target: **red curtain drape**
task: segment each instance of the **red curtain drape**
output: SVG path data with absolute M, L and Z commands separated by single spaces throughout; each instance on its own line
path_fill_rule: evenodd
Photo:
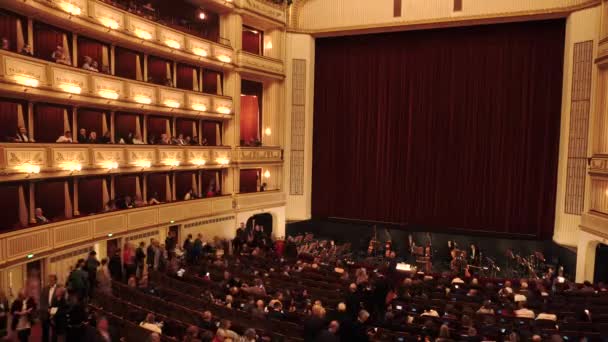
M 98 62 L 98 68 L 101 72 L 102 62 L 102 56 L 103 44 L 100 42 L 86 38 L 78 37 L 78 67 L 81 67 L 84 63 L 84 57 L 87 56 L 91 57 L 93 60 Z
M 19 226 L 19 184 L 13 183 L 3 184 L 0 187 L 0 206 L 3 210 L 0 210 L 0 232 L 12 229 Z
M 178 135 L 183 133 L 184 138 L 187 136 L 193 137 L 193 125 L 196 121 L 197 120 L 187 119 L 177 119 L 176 125 L 177 124 L 176 130 Z
M 42 142 L 49 143 L 56 142 L 58 137 L 64 134 L 64 113 L 65 107 L 48 104 L 36 104 L 34 111 L 34 134 L 36 142 Z M 68 112 L 71 118 L 70 109 Z
M 205 170 L 202 172 L 201 187 L 202 191 L 202 195 L 206 196 L 210 188 L 210 186 L 212 186 L 211 190 L 215 193 L 218 193 L 219 190 L 221 190 L 216 183 L 216 180 L 219 179 L 218 174 L 220 174 L 220 170 Z
M 197 173 L 195 172 L 175 172 L 175 180 L 176 196 L 177 200 L 182 200 L 187 192 L 191 189 L 196 190 L 192 188 L 192 175 Z
M 262 36 L 260 32 L 255 33 L 247 29 L 243 29 L 242 34 L 242 41 L 243 51 L 249 52 L 255 54 L 261 54 L 260 49 Z
M 147 131 L 148 137 L 153 136 L 157 138 L 159 138 L 161 134 L 167 133 L 166 132 L 166 127 L 168 120 L 170 123 L 169 118 L 163 117 L 161 117 L 149 116 L 147 122 Z
M 167 66 L 166 66 L 169 61 L 158 57 L 152 56 L 148 56 L 148 77 L 152 83 L 160 85 L 164 85 L 167 78 Z M 171 74 L 173 70 L 172 63 L 170 63 L 171 67 Z
M 241 95 L 240 129 L 240 135 L 241 145 L 247 145 L 253 140 L 260 140 L 260 120 L 258 98 L 257 96 L 247 95 Z
M 117 199 L 126 196 L 130 196 L 131 198 L 135 198 L 136 192 L 136 188 L 137 182 L 136 175 L 124 175 L 115 177 L 115 198 Z
M 0 139 L 3 141 L 12 141 L 16 134 L 18 126 L 18 109 L 19 103 L 0 99 Z M 25 110 L 24 117 L 28 116 L 27 115 Z
M 137 76 L 136 69 L 137 62 L 136 59 L 137 53 L 127 49 L 115 47 L 115 75 L 121 77 L 136 80 Z M 143 58 L 140 58 L 140 63 L 143 63 Z
M 102 127 L 103 129 L 103 111 L 99 111 L 91 109 L 78 109 L 77 116 L 78 124 L 78 128 L 84 128 L 87 130 L 87 134 L 92 131 L 96 132 L 98 137 L 101 137 L 103 134 Z
M 115 118 L 115 141 L 119 141 L 121 138 L 126 141 L 127 137 L 128 137 L 129 133 L 135 134 L 136 130 L 136 119 L 138 115 L 136 114 L 120 113 L 116 113 Z
M 193 91 L 193 70 L 197 69 L 193 67 L 188 65 L 181 64 L 177 64 L 177 88 L 186 90 Z
M 240 169 L 240 193 L 249 193 L 257 191 L 257 186 L 260 173 L 260 169 Z
M 148 201 L 155 193 L 159 196 L 155 198 L 161 202 L 165 202 L 166 196 L 166 173 L 152 173 L 147 175 L 147 191 Z
M 48 180 L 35 183 L 35 200 L 36 208 L 42 208 L 45 217 L 50 220 L 65 218 L 64 205 L 65 207 L 64 179 L 59 180 Z
M 17 47 L 16 41 L 17 39 L 17 34 L 16 23 L 19 19 L 15 14 L 2 11 L 0 11 L 0 38 L 5 38 L 9 40 L 9 46 L 11 51 L 16 51 Z
M 313 218 L 338 217 L 399 223 L 428 228 L 488 231 L 547 238 L 552 236 L 554 220 L 561 103 L 564 38 L 564 20 L 554 20 L 448 29 L 320 39 L 316 41 L 312 210 Z
M 104 207 L 103 199 L 102 186 L 103 178 L 99 177 L 91 177 L 89 178 L 80 178 L 78 181 L 78 197 L 79 211 L 81 215 L 87 215 L 102 212 Z
M 220 81 L 222 78 L 221 73 L 217 71 L 209 69 L 203 69 L 203 92 L 206 93 L 213 94 L 217 94 L 218 87 L 217 80 L 217 75 L 220 75 Z
M 63 46 L 63 36 L 64 32 L 57 28 L 47 25 L 39 23 L 35 23 L 34 28 L 34 52 L 36 57 L 53 62 L 52 53 L 56 50 L 57 46 Z M 68 46 L 70 46 L 70 36 L 68 33 Z M 67 51 L 71 55 L 71 51 Z
M 217 130 L 216 128 L 218 123 L 211 121 L 203 121 L 202 126 L 202 138 L 206 139 L 207 145 L 210 146 L 217 146 L 218 139 L 217 134 Z

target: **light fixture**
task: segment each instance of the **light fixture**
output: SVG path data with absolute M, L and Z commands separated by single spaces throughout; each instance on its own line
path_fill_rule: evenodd
M 192 52 L 197 55 L 202 57 L 206 57 L 208 54 L 207 50 L 201 48 L 195 47 L 196 48 L 192 48 Z
M 223 114 L 230 114 L 232 109 L 226 106 L 220 106 L 216 108 L 217 112 Z
M 138 167 L 146 168 L 150 168 L 151 166 L 151 161 L 147 160 L 138 160 L 133 163 L 133 164 Z
M 192 164 L 197 166 L 201 166 L 205 165 L 206 161 L 203 159 L 194 159 L 190 161 L 191 163 Z
M 65 162 L 61 164 L 60 165 L 60 166 L 63 170 L 72 172 L 76 171 L 80 171 L 82 170 L 82 166 L 79 162 L 73 161 L 69 161 L 71 162 Z
M 58 3 L 59 7 L 64 11 L 72 15 L 80 15 L 81 13 L 81 8 L 67 1 L 62 1 Z
M 224 54 L 216 56 L 216 58 L 222 62 L 226 63 L 230 63 L 231 62 L 231 58 L 227 55 Z
M 32 259 L 34 256 L 34 254 L 29 254 L 25 257 L 27 257 L 27 259 Z
M 135 95 L 133 99 L 136 102 L 142 104 L 151 104 L 152 100 L 150 97 L 143 95 Z
M 15 167 L 17 171 L 29 174 L 39 174 L 41 169 L 39 165 L 35 165 L 30 163 L 31 162 L 27 162 L 22 164 Z
M 113 233 L 111 233 L 107 234 L 108 237 L 112 237 L 113 235 Z
M 228 158 L 224 157 L 220 157 L 216 158 L 216 163 L 220 164 L 221 165 L 227 165 L 231 162 L 230 161 Z
M 202 10 L 199 14 L 199 19 L 204 20 L 206 19 L 206 15 Z
M 180 165 L 180 161 L 175 159 L 167 159 L 163 161 L 163 164 L 168 165 L 166 166 L 176 167 Z
M 264 177 L 267 179 L 269 179 L 271 175 L 269 170 L 266 170 L 264 173 Z
M 102 165 L 103 167 L 109 170 L 117 169 L 118 167 L 118 162 L 114 161 L 106 161 L 102 163 Z
M 38 87 L 39 83 L 39 80 L 35 78 L 31 77 L 27 75 L 23 75 L 19 74 L 20 75 L 14 75 L 13 78 L 15 82 L 21 85 L 32 87 Z
M 64 91 L 69 93 L 76 94 L 80 94 L 82 90 L 80 86 L 74 84 L 64 83 L 59 85 L 59 88 Z
M 180 43 L 176 41 L 171 39 L 167 39 L 166 41 L 165 39 L 165 44 L 170 47 L 174 49 L 179 49 L 181 48 L 181 44 Z
M 119 28 L 119 24 L 115 19 L 104 17 L 100 18 L 99 19 L 99 20 L 103 26 L 107 27 L 108 28 L 113 29 L 115 30 Z
M 265 48 L 268 49 L 272 49 L 273 47 L 272 41 L 269 40 L 265 45 Z
M 119 95 L 117 91 L 107 89 L 103 89 L 98 91 L 99 96 L 103 97 L 103 98 L 115 100 L 118 99 Z
M 134 33 L 138 37 L 145 40 L 149 40 L 152 38 L 152 34 L 149 32 L 144 30 L 138 29 L 136 29 Z
M 170 99 L 168 99 L 163 102 L 167 107 L 175 108 L 179 108 L 181 104 L 178 101 Z
M 207 106 L 203 104 L 193 104 L 192 107 L 193 110 L 200 111 L 205 111 L 207 110 Z
M 268 127 L 264 130 L 264 134 L 267 136 L 270 136 L 272 133 L 271 129 L 272 128 Z

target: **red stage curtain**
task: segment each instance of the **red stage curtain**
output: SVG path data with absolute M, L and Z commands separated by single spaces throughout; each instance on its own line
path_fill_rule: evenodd
M 102 188 L 103 177 L 88 177 L 78 179 L 78 197 L 79 211 L 81 215 L 87 215 L 102 212 L 104 207 Z
M 0 100 L 0 122 L 2 123 L 0 126 L 0 139 L 3 141 L 12 141 L 16 134 L 18 127 L 18 109 L 19 103 L 4 100 Z M 24 112 L 24 117 L 27 117 L 26 113 L 27 111 Z
M 202 128 L 202 138 L 207 139 L 206 140 L 208 146 L 217 146 L 218 143 L 217 130 L 216 128 L 218 123 L 211 121 L 203 121 Z
M 260 173 L 260 169 L 240 169 L 240 193 L 246 193 L 257 192 L 257 188 L 258 180 Z
M 53 62 L 52 53 L 56 50 L 57 46 L 63 46 L 63 34 L 64 32 L 57 28 L 47 25 L 39 23 L 34 24 L 34 52 L 36 57 Z M 70 36 L 68 33 L 68 46 L 70 46 Z M 71 51 L 67 51 L 71 55 Z
M 0 11 L 0 38 L 5 38 L 9 40 L 10 51 L 17 51 L 17 43 L 16 45 L 17 35 L 16 23 L 18 18 L 15 14 L 2 11 Z
M 0 206 L 3 210 L 0 210 L 0 232 L 12 229 L 16 227 L 20 226 L 19 221 L 19 184 L 13 183 L 4 183 L 0 188 Z
M 36 104 L 34 112 L 34 135 L 36 142 L 47 143 L 55 143 L 58 137 L 64 134 L 64 107 L 48 104 Z M 69 114 L 71 118 L 71 111 L 68 110 Z
M 161 202 L 165 202 L 166 198 L 166 174 L 162 173 L 152 173 L 147 175 L 147 191 L 148 201 L 154 193 L 158 194 L 157 200 Z
M 169 61 L 164 59 L 153 56 L 148 56 L 148 78 L 151 79 L 151 83 L 161 85 L 165 85 L 165 81 L 167 78 L 167 66 L 166 66 Z M 170 63 L 171 67 L 170 68 L 172 74 L 173 68 L 172 63 Z
M 149 116 L 147 122 L 147 131 L 148 137 L 153 136 L 157 138 L 158 139 L 159 138 L 161 134 L 165 134 L 166 133 L 166 129 L 167 123 L 169 119 L 170 118 L 162 117 Z
M 115 177 L 115 199 L 121 198 L 125 196 L 129 196 L 134 200 L 136 193 L 136 186 L 137 182 L 136 175 L 123 175 L 121 176 Z
M 78 109 L 77 115 L 78 125 L 78 129 L 83 128 L 87 129 L 87 135 L 92 131 L 96 132 L 98 137 L 101 137 L 103 134 L 102 127 L 103 129 L 103 111 L 99 111 L 90 109 Z
M 115 47 L 115 75 L 117 76 L 135 80 L 137 79 L 136 67 L 136 63 L 137 53 L 127 49 Z M 143 58 L 140 58 L 141 62 L 139 63 L 143 63 Z
M 98 68 L 101 72 L 102 64 L 102 56 L 103 44 L 100 42 L 86 38 L 78 37 L 78 67 L 82 67 L 84 63 L 84 57 L 87 56 L 91 57 L 93 60 L 98 62 Z
M 177 64 L 177 88 L 186 90 L 193 91 L 193 70 L 197 70 L 194 67 L 182 64 Z
M 115 116 L 115 141 L 118 142 L 121 138 L 125 140 L 130 133 L 135 134 L 136 130 L 136 122 L 137 114 L 117 113 Z
M 197 121 L 196 120 L 188 119 L 177 119 L 176 125 L 177 124 L 176 130 L 178 135 L 183 133 L 184 138 L 187 136 L 193 137 L 193 123 Z M 198 131 L 198 126 L 197 129 Z
M 176 191 L 176 196 L 177 200 L 183 200 L 186 193 L 192 188 L 196 193 L 196 189 L 193 189 L 192 185 L 192 175 L 197 173 L 195 172 L 176 172 L 175 177 L 176 185 L 175 183 Z
M 218 87 L 217 80 L 217 75 L 220 75 L 220 80 L 224 79 L 222 77 L 222 73 L 214 70 L 207 69 L 203 69 L 203 92 L 206 93 L 213 94 L 217 94 Z
M 320 39 L 316 41 L 312 210 L 313 218 L 337 217 L 400 223 L 427 228 L 487 231 L 549 238 L 553 235 L 561 104 L 565 20 L 544 21 Z
M 65 213 L 64 209 L 65 203 L 64 190 L 64 180 L 48 180 L 35 183 L 35 202 L 36 208 L 42 208 L 45 217 L 50 220 L 61 219 L 65 217 Z
M 242 50 L 251 53 L 259 55 L 261 54 L 260 46 L 261 47 L 262 34 L 258 30 L 258 34 L 250 31 L 251 30 L 243 29 L 242 34 L 242 46 L 243 46 Z
M 241 145 L 250 143 L 253 140 L 260 140 L 260 120 L 258 100 L 257 96 L 245 95 L 241 95 L 240 129 L 240 135 Z

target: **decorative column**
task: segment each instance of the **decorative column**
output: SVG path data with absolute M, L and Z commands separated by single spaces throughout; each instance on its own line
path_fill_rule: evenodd
M 35 141 L 34 138 L 34 103 L 32 102 L 28 102 L 27 111 L 27 116 L 28 120 L 27 125 L 28 133 L 28 137 L 30 141 Z
M 67 180 L 65 181 L 64 182 L 64 216 L 67 218 L 72 218 L 73 214 L 73 210 L 71 197 L 70 196 L 69 181 Z
M 78 130 L 77 113 L 77 106 L 73 106 L 72 109 L 72 129 L 71 129 L 73 133 L 72 134 L 73 136 L 77 136 L 79 132 Z
M 73 178 L 73 193 L 74 199 L 73 208 L 74 216 L 78 216 L 80 215 L 79 208 L 79 192 L 78 190 L 79 178 Z
M 28 17 L 27 20 L 27 44 L 30 46 L 32 54 L 33 53 L 35 53 L 34 48 L 34 43 L 33 45 L 34 39 L 33 20 L 31 17 Z
M 31 182 L 29 184 L 29 213 L 30 223 L 34 224 L 36 223 L 35 214 L 35 183 Z
M 110 114 L 110 139 L 111 143 L 115 143 L 115 111 L 111 111 Z
M 112 44 L 110 47 L 110 70 L 112 75 L 115 75 L 115 60 L 116 58 L 115 45 Z
M 19 201 L 19 221 L 20 225 L 24 227 L 28 225 L 28 207 L 26 203 L 25 189 L 23 184 L 20 184 L 18 189 Z
M 72 34 L 72 57 L 73 63 L 72 63 L 74 67 L 78 67 L 78 44 L 77 42 L 78 34 L 74 32 Z

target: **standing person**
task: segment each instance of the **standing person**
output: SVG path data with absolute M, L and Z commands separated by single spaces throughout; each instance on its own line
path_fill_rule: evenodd
M 192 254 L 193 262 L 197 263 L 202 253 L 203 247 L 202 234 L 199 233 L 196 238 L 193 245 L 192 250 Z
M 120 253 L 121 251 L 119 247 L 110 258 L 108 265 L 109 271 L 111 276 L 113 280 L 118 281 L 122 281 L 123 272 L 122 271 L 122 262 L 120 257 Z
M 145 247 L 145 242 L 141 241 L 138 248 L 136 249 L 135 256 L 136 272 L 136 276 L 137 278 L 141 278 L 143 276 L 144 272 L 144 268 L 146 256 L 145 251 L 144 253 Z
M 192 234 L 188 234 L 187 238 L 184 240 L 183 247 L 182 247 L 186 255 L 186 260 L 189 262 L 187 263 L 192 263 L 193 260 L 192 255 L 192 246 L 193 248 Z
M 165 248 L 168 253 L 169 254 L 173 253 L 176 247 L 176 243 L 174 233 L 171 231 L 169 231 L 167 236 L 165 240 Z
M 88 277 L 90 289 L 89 295 L 91 295 L 97 285 L 97 281 L 96 277 L 98 268 L 100 264 L 96 256 L 97 253 L 95 251 L 91 251 L 87 260 L 86 261 L 86 265 L 85 263 L 87 274 L 88 272 Z
M 87 316 L 87 314 L 84 306 L 79 298 L 75 296 L 71 296 L 68 302 L 66 317 L 67 318 L 66 323 L 67 330 L 66 331 L 66 341 L 71 342 L 82 341 L 85 331 Z
M 51 322 L 51 308 L 56 307 L 55 303 L 56 299 L 55 293 L 57 288 L 57 276 L 51 273 L 48 277 L 48 284 L 43 287 L 40 295 L 39 310 L 39 318 L 41 322 L 42 328 L 42 341 L 48 342 L 49 338 L 49 333 Z
M 79 259 L 74 270 L 70 274 L 67 281 L 69 294 L 76 296 L 80 300 L 84 300 L 89 292 L 89 288 L 88 273 L 84 270 L 85 266 L 85 262 L 84 259 Z
M 149 272 L 154 269 L 155 251 L 156 253 L 155 246 L 155 239 L 151 238 L 150 243 L 146 250 L 146 261 L 148 269 L 148 273 Z
M 52 336 L 52 342 L 64 342 L 66 337 L 67 327 L 67 312 L 68 306 L 67 301 L 65 295 L 65 288 L 61 287 L 58 287 L 55 292 L 55 297 L 54 306 L 55 310 L 54 315 L 51 315 L 51 320 L 53 329 Z
M 136 273 L 135 255 L 134 254 L 133 247 L 128 241 L 124 246 L 123 257 L 123 261 L 125 273 L 125 279 L 129 279 L 130 277 Z
M 0 340 L 1 340 L 7 335 L 8 331 L 8 323 L 9 305 L 8 300 L 6 296 L 4 291 L 0 288 Z
M 27 296 L 25 290 L 23 289 L 19 291 L 17 299 L 12 303 L 11 308 L 12 321 L 11 324 L 11 330 L 16 332 L 19 342 L 28 342 L 31 334 L 31 330 L 33 319 L 33 313 L 36 308 L 35 302 L 33 298 Z
M 98 290 L 103 293 L 109 295 L 112 293 L 112 279 L 108 265 L 108 259 L 104 258 L 101 262 L 101 267 L 98 269 L 96 277 L 98 284 Z

